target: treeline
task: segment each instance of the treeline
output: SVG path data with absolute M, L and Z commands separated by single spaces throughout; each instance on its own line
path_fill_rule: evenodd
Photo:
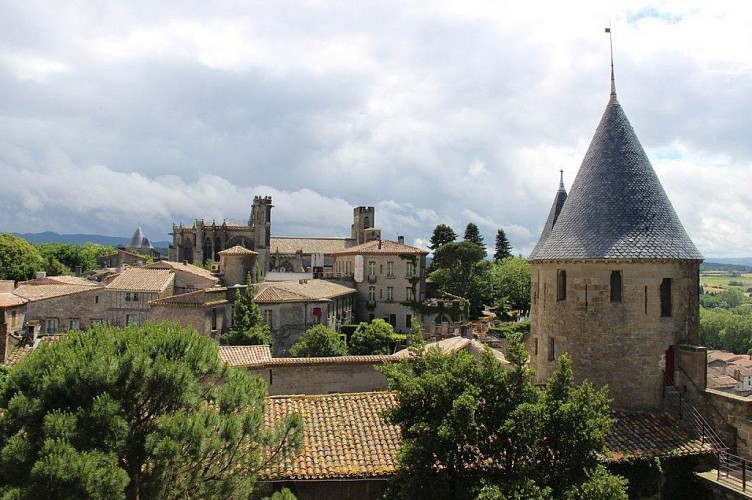
M 730 309 L 720 307 L 700 309 L 700 338 L 701 344 L 713 349 L 719 349 L 739 354 L 749 353 L 752 349 L 752 307 L 743 306 Z
M 444 293 L 465 298 L 469 301 L 469 314 L 471 318 L 481 317 L 485 306 L 491 306 L 500 318 L 508 318 L 515 310 L 520 314 L 526 314 L 530 306 L 530 266 L 523 257 L 512 257 L 510 244 L 502 228 L 497 231 L 493 258 L 490 262 L 487 257 L 487 251 L 483 237 L 474 223 L 468 223 L 462 241 L 457 241 L 457 235 L 453 229 L 445 224 L 440 224 L 434 229 L 429 247 L 434 253 L 429 278 L 438 293 Z
M 0 237 L 0 279 L 23 281 L 33 279 L 37 271 L 44 271 L 51 276 L 73 274 L 79 272 L 84 273 L 98 268 L 97 257 L 117 252 L 114 247 L 88 242 L 82 246 L 68 243 L 53 242 L 33 244 L 21 238 L 8 233 L 2 233 Z

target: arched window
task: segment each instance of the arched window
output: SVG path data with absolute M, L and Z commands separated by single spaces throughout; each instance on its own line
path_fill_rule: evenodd
M 613 303 L 617 303 L 622 301 L 622 271 L 612 271 L 610 278 L 610 301 Z

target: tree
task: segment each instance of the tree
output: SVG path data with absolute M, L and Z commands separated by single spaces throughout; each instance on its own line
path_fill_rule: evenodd
M 271 333 L 268 325 L 261 325 L 262 321 L 262 316 L 259 308 L 254 299 L 254 290 L 250 274 L 247 288 L 242 292 L 238 292 L 236 299 L 233 305 L 232 325 L 229 330 L 224 336 L 223 340 L 229 345 L 265 345 L 271 343 Z
M 24 239 L 20 238 L 8 233 L 2 233 L 0 236 L 0 279 L 6 280 L 23 281 L 34 278 L 36 272 L 44 270 L 45 266 L 45 261 L 39 252 L 38 249 Z
M 369 323 L 365 322 L 360 323 L 351 338 L 348 347 L 349 353 L 355 355 L 369 355 L 390 354 L 390 346 L 395 332 L 393 326 L 382 319 L 375 319 Z
M 68 274 L 80 269 L 82 273 L 98 268 L 97 258 L 103 255 L 114 253 L 117 251 L 114 247 L 88 242 L 81 246 L 70 243 L 52 242 L 35 244 L 42 256 L 48 261 L 47 270 L 48 275 L 53 275 Z
M 478 311 L 482 310 L 488 290 L 484 283 L 484 277 L 488 267 L 485 258 L 485 249 L 472 242 L 465 241 L 450 243 L 443 245 L 434 252 L 433 265 L 435 269 L 429 276 L 438 290 L 470 300 L 471 315 L 477 316 Z
M 444 245 L 456 241 L 457 236 L 453 229 L 449 226 L 444 224 L 439 224 L 434 228 L 433 233 L 430 239 L 431 244 L 427 247 L 432 250 L 435 250 Z
M 253 489 L 256 473 L 270 460 L 278 459 L 299 445 L 303 426 L 299 416 L 289 418 L 273 431 L 264 427 L 265 383 L 245 370 L 229 367 L 219 359 L 216 343 L 176 324 L 148 325 L 122 329 L 102 325 L 41 347 L 10 370 L 0 388 L 0 485 L 0 494 L 21 498 L 182 498 L 247 497 Z
M 290 350 L 290 354 L 294 357 L 318 357 L 343 356 L 347 354 L 347 346 L 336 331 L 321 324 L 317 324 L 305 332 L 298 342 L 295 343 Z
M 495 247 L 494 260 L 499 261 L 511 256 L 511 246 L 505 234 L 504 230 L 500 228 L 497 232 L 496 236 Z
M 471 222 L 467 224 L 464 235 L 464 241 L 468 241 L 476 244 L 484 248 L 485 248 L 484 238 L 480 233 L 478 226 Z
M 520 311 L 524 315 L 530 310 L 531 284 L 531 266 L 523 257 L 509 257 L 503 260 L 494 262 L 491 267 L 490 272 L 491 280 L 494 290 L 493 294 L 494 298 L 494 303 L 506 302 L 511 309 Z
M 385 415 L 390 423 L 399 425 L 402 438 L 397 476 L 390 486 L 390 495 L 399 498 L 557 498 L 569 496 L 579 488 L 595 493 L 583 498 L 626 498 L 624 484 L 597 466 L 593 458 L 604 450 L 606 433 L 611 425 L 606 390 L 594 391 L 589 385 L 573 386 L 570 365 L 566 355 L 560 358 L 549 389 L 538 388 L 533 383 L 533 372 L 527 365 L 528 355 L 522 346 L 521 337 L 512 335 L 508 340 L 507 356 L 513 367 L 506 371 L 488 350 L 477 360 L 464 351 L 444 355 L 437 348 L 417 356 L 410 362 L 389 364 L 381 368 L 388 378 L 390 388 L 396 391 L 397 405 Z M 550 425 L 562 425 L 553 430 Z

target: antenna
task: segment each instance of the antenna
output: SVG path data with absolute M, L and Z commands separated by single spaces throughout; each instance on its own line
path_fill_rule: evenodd
M 615 82 L 614 71 L 613 52 L 613 48 L 611 28 L 611 23 L 609 18 L 609 25 L 605 29 L 605 33 L 609 34 L 610 53 L 611 69 L 611 98 L 613 101 L 616 97 Z

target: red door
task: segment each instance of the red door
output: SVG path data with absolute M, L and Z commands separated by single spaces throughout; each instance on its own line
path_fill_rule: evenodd
M 673 346 L 669 346 L 669 348 L 665 352 L 665 385 L 674 385 L 674 350 Z

